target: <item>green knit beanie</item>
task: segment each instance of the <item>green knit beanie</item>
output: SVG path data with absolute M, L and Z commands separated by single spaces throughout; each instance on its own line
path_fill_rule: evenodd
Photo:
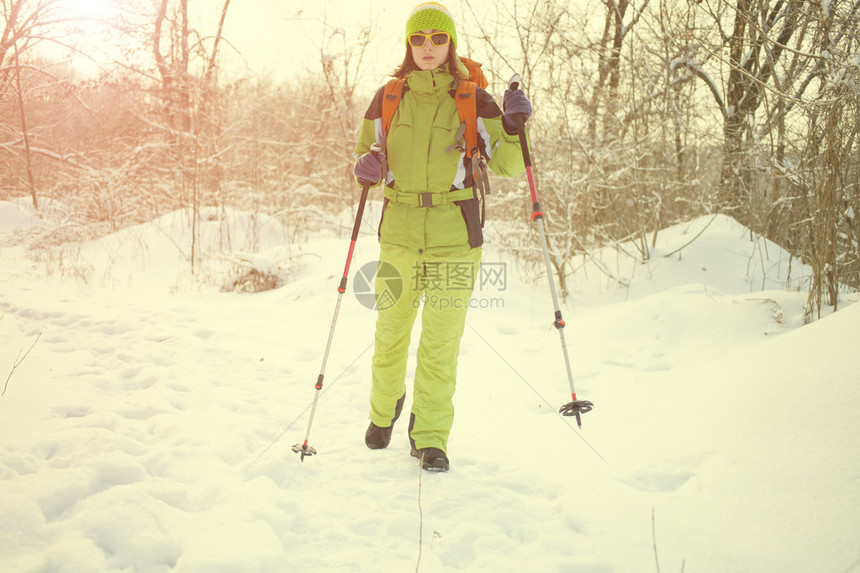
M 406 42 L 408 46 L 408 37 L 412 34 L 427 29 L 444 31 L 449 34 L 456 51 L 457 45 L 457 38 L 455 25 L 450 12 L 443 6 L 435 2 L 426 2 L 415 7 L 410 14 L 406 26 Z

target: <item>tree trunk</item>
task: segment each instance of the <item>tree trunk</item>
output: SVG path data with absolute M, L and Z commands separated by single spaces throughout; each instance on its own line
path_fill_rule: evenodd
M 24 95 L 20 75 L 21 70 L 17 44 L 13 44 L 13 56 L 14 60 L 17 97 L 24 150 L 24 159 L 28 185 L 34 209 L 38 209 L 39 205 L 33 173 L 32 164 L 29 133 L 26 118 L 26 112 L 24 102 Z M 13 42 L 15 38 L 15 34 L 13 32 Z
M 745 161 L 743 140 L 745 119 L 743 111 L 745 98 L 749 90 L 749 80 L 744 71 L 745 59 L 749 56 L 745 49 L 745 41 L 747 22 L 750 17 L 750 0 L 738 0 L 735 15 L 733 32 L 728 41 L 730 71 L 727 84 L 724 126 L 724 154 L 722 160 L 720 188 L 720 196 L 723 209 L 731 214 L 743 224 L 749 224 L 749 215 L 746 207 L 744 178 L 745 172 L 743 165 Z

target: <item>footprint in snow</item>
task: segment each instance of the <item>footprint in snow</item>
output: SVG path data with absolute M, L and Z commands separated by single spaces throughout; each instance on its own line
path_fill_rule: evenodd
M 655 493 L 673 493 L 679 490 L 691 479 L 695 477 L 695 473 L 684 471 L 640 471 L 624 477 L 620 478 L 621 482 L 634 488 L 644 492 Z
M 54 416 L 62 418 L 82 418 L 91 414 L 91 409 L 86 406 L 64 406 L 62 407 L 58 407 L 53 409 Z

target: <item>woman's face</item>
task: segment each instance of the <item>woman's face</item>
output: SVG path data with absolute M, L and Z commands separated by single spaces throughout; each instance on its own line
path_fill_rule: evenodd
M 437 68 L 447 61 L 448 57 L 450 43 L 450 39 L 445 43 L 441 45 L 435 45 L 428 36 L 421 47 L 417 47 L 410 43 L 410 48 L 412 51 L 412 57 L 419 69 L 424 70 L 433 70 Z M 440 31 L 437 30 L 425 30 L 421 30 L 421 34 L 431 35 Z

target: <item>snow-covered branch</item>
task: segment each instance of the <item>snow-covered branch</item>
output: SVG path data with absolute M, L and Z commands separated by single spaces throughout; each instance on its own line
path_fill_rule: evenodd
M 98 171 L 90 166 L 73 159 L 69 154 L 63 154 L 46 149 L 29 145 L 29 152 L 36 153 L 57 161 L 62 162 L 77 168 L 88 171 L 90 173 L 95 173 Z M 24 143 L 22 138 L 12 142 L 0 143 L 0 148 L 4 149 L 8 151 L 24 149 Z
M 724 116 L 726 113 L 726 109 L 724 101 L 722 97 L 720 88 L 712 77 L 699 65 L 690 58 L 677 58 L 669 63 L 669 68 L 670 72 L 674 72 L 680 68 L 685 68 L 689 70 L 696 76 L 703 80 L 711 92 L 715 100 Z

